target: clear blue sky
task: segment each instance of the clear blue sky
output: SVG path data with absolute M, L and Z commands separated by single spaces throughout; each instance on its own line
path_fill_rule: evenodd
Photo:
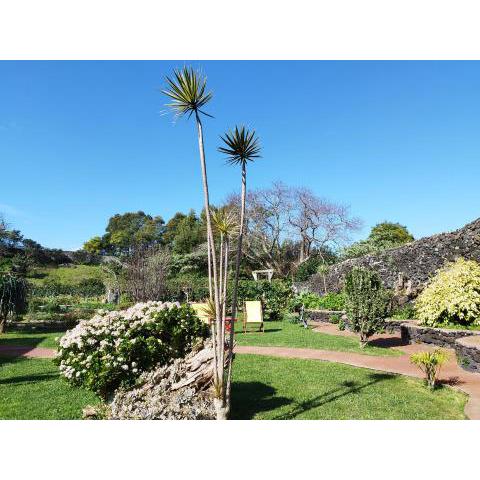
M 249 187 L 265 187 L 275 180 L 310 187 L 319 195 L 351 205 L 351 212 L 364 220 L 364 228 L 356 238 L 367 236 L 370 226 L 385 219 L 405 224 L 416 237 L 454 229 L 480 216 L 480 62 L 187 62 L 204 70 L 215 97 L 207 109 L 216 118 L 205 120 L 207 158 L 213 204 L 239 187 L 239 171 L 227 165 L 216 151 L 219 134 L 239 121 L 257 129 L 263 145 L 263 158 L 249 169 Z M 12 226 L 21 230 L 24 235 L 50 247 L 75 249 L 92 236 L 103 233 L 108 218 L 115 213 L 140 210 L 169 219 L 175 212 L 201 208 L 202 202 L 197 145 L 193 121 L 179 120 L 175 125 L 170 114 L 162 115 L 165 99 L 159 92 L 165 75 L 185 62 L 148 61 L 144 62 L 5 62 L 0 62 L 0 208 Z

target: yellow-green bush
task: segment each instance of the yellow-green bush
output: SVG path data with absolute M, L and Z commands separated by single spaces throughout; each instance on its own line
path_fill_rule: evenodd
M 425 325 L 434 326 L 451 323 L 462 325 L 480 325 L 480 266 L 477 262 L 460 258 L 456 262 L 450 263 L 440 269 L 416 300 L 416 308 L 418 317 Z

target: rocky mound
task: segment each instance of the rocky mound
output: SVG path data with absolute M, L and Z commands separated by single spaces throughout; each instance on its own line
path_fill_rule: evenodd
M 108 408 L 107 417 L 111 419 L 128 419 L 169 420 L 186 419 L 190 420 L 199 419 L 215 419 L 215 411 L 211 389 L 213 381 L 213 350 L 211 340 L 207 340 L 194 348 L 192 352 L 182 359 L 178 359 L 169 365 L 155 369 L 142 375 L 139 380 L 139 386 L 129 390 L 118 390 Z

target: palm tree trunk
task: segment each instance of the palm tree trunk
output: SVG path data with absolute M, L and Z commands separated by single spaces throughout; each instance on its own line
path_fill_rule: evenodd
M 231 397 L 231 382 L 233 358 L 233 353 L 234 333 L 237 310 L 237 301 L 240 266 L 242 251 L 242 247 L 244 226 L 246 205 L 246 164 L 242 163 L 242 178 L 241 201 L 240 226 L 236 257 L 234 283 L 232 295 L 232 319 L 229 340 L 229 348 L 228 367 L 226 391 L 226 404 L 228 412 L 230 411 Z
M 224 339 L 221 338 L 221 315 L 219 301 L 219 293 L 217 277 L 217 270 L 215 250 L 211 220 L 209 202 L 209 194 L 204 147 L 203 136 L 203 129 L 201 121 L 197 111 L 195 111 L 196 118 L 201 167 L 205 209 L 207 226 L 207 241 L 210 257 L 211 272 L 213 275 L 213 297 L 215 308 L 216 320 L 215 318 L 216 328 L 213 336 L 213 348 L 220 348 L 224 349 Z M 223 364 L 220 371 L 219 359 L 217 357 L 217 362 L 214 362 L 215 391 L 218 397 L 215 402 L 218 419 L 225 418 L 225 413 L 221 410 L 224 405 L 224 386 L 223 377 L 219 375 L 223 368 Z M 211 282 L 211 274 L 208 281 Z

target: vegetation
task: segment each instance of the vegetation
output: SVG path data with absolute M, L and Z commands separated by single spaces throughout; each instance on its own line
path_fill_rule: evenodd
M 198 339 L 207 336 L 209 330 L 196 316 L 190 307 L 151 302 L 144 304 L 138 304 L 123 312 L 100 313 L 87 322 L 81 322 L 73 329 L 69 331 L 60 339 L 58 354 L 55 360 L 63 376 L 73 385 L 85 387 L 104 397 L 113 392 L 117 387 L 131 385 L 141 373 L 158 364 L 164 364 L 175 358 L 184 356 Z
M 463 411 L 467 396 L 446 386 L 433 392 L 422 386 L 420 381 L 402 376 L 391 375 L 345 365 L 311 360 L 283 359 L 251 355 L 237 355 L 233 372 L 233 397 L 231 417 L 235 419 L 459 419 L 465 418 Z M 71 386 L 61 378 L 51 360 L 0 358 L 0 419 L 81 419 L 83 407 L 101 402 L 94 393 L 85 389 Z
M 391 315 L 391 317 L 395 319 L 404 320 L 415 319 L 416 317 L 416 311 L 414 305 L 413 305 L 409 303 L 395 309 Z
M 25 311 L 27 304 L 27 285 L 24 279 L 11 274 L 0 274 L 0 333 L 3 333 L 8 315 L 23 313 Z
M 320 296 L 311 292 L 306 292 L 296 295 L 291 302 L 291 308 L 297 311 L 302 304 L 307 309 L 328 310 L 341 311 L 345 309 L 345 297 L 344 293 L 327 293 L 326 295 Z
M 351 328 L 354 332 L 358 333 L 360 340 L 360 344 L 363 348 L 367 343 L 370 336 L 383 330 L 385 323 L 385 319 L 388 313 L 390 304 L 390 297 L 388 293 L 382 286 L 381 281 L 377 273 L 364 268 L 354 267 L 345 279 L 345 307 Z
M 423 351 L 412 354 L 410 358 L 411 362 L 419 367 L 425 375 L 425 381 L 429 388 L 433 390 L 436 386 L 437 379 L 441 366 L 445 364 L 449 359 L 449 355 L 447 351 L 438 348 L 432 351 Z
M 44 332 L 28 332 L 8 331 L 0 336 L 0 346 L 7 345 L 38 347 L 56 349 L 58 346 L 58 339 L 65 334 L 65 331 Z
M 464 408 L 467 396 L 446 386 L 434 392 L 424 388 L 421 381 L 412 378 L 339 364 L 310 360 L 288 359 L 249 355 L 237 355 L 233 376 L 233 390 L 232 419 L 274 419 L 281 420 L 294 419 L 298 420 L 331 419 L 401 419 L 405 420 L 450 419 L 465 419 Z
M 139 246 L 143 247 L 157 244 L 161 242 L 162 236 L 164 229 L 164 220 L 159 216 L 155 217 L 145 214 L 142 210 L 137 212 L 128 212 L 124 214 L 117 214 L 111 217 L 106 228 L 106 233 L 101 237 L 95 236 L 84 244 L 84 250 L 90 253 L 96 254 L 107 253 L 126 254 L 130 253 Z
M 408 228 L 398 223 L 386 222 L 382 222 L 373 227 L 368 238 L 364 240 L 354 243 L 342 251 L 341 255 L 341 259 L 353 258 L 382 251 L 391 248 L 397 247 L 414 240 L 414 237 L 408 232 Z
M 232 165 L 241 165 L 241 199 L 239 231 L 235 264 L 234 278 L 231 308 L 231 316 L 235 321 L 237 312 L 237 305 L 239 281 L 242 256 L 242 247 L 245 224 L 246 204 L 246 193 L 247 163 L 251 162 L 260 157 L 260 146 L 259 141 L 254 131 L 249 131 L 244 127 L 236 126 L 234 131 L 228 132 L 221 138 L 224 145 L 218 148 L 219 151 L 227 156 L 227 162 Z M 229 351 L 228 369 L 227 388 L 226 397 L 230 399 L 231 382 L 233 358 L 233 347 Z M 230 328 L 229 345 L 234 346 L 234 336 L 235 328 Z M 225 286 L 228 278 L 225 274 Z M 226 285 L 225 287 L 225 296 L 226 294 Z
M 8 358 L 0 357 L 0 419 L 16 419 L 33 420 L 40 419 L 49 420 L 80 419 L 82 415 L 82 409 L 89 404 L 99 404 L 100 400 L 94 393 L 85 389 L 71 386 L 59 376 L 58 369 L 51 360 L 19 358 Z
M 416 300 L 416 309 L 419 319 L 426 325 L 435 327 L 445 324 L 455 324 L 461 326 L 480 326 L 480 266 L 477 262 L 460 258 L 456 262 L 448 264 L 439 270 Z
M 259 332 L 248 332 L 245 334 L 241 332 L 241 321 L 237 322 L 235 327 L 236 331 L 236 344 L 241 345 L 264 346 L 273 346 L 299 348 L 307 348 L 325 350 L 333 350 L 358 353 L 370 355 L 389 356 L 399 356 L 403 354 L 400 351 L 368 345 L 362 348 L 355 338 L 326 334 L 303 328 L 297 323 L 292 323 L 287 316 L 286 320 L 266 322 L 265 327 L 265 333 Z

